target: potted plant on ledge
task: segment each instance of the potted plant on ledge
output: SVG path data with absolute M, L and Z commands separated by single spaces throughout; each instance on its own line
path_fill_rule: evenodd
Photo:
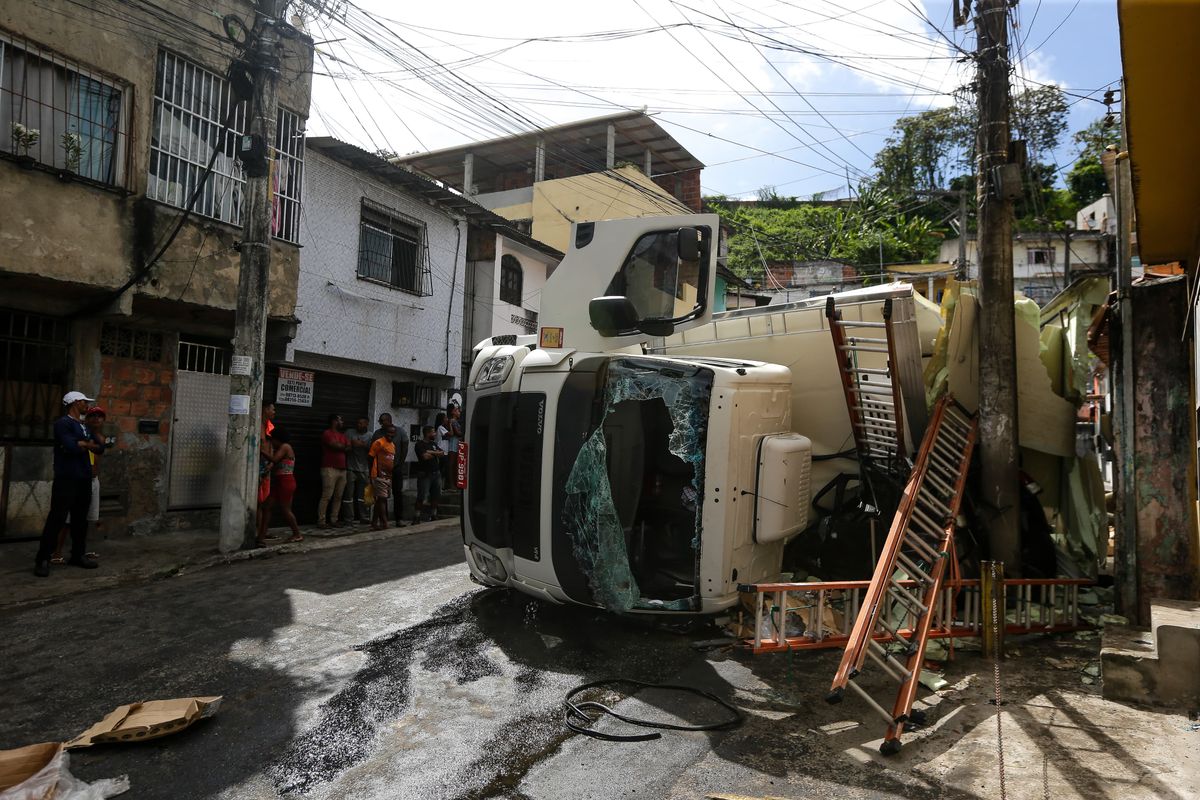
M 11 135 L 15 151 L 19 152 L 19 161 L 23 166 L 32 167 L 36 160 L 29 155 L 29 150 L 39 143 L 40 137 L 40 130 L 29 128 L 19 122 L 12 122 L 11 127 Z
M 58 172 L 59 178 L 65 180 L 78 173 L 82 155 L 82 138 L 78 132 L 67 132 L 62 134 L 60 142 L 65 158 L 65 170 Z

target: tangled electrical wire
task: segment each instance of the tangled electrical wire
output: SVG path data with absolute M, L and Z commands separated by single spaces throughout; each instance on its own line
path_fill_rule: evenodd
M 607 715 L 633 726 L 663 730 L 702 732 L 732 729 L 741 725 L 745 718 L 740 710 L 714 694 L 694 687 L 679 685 L 650 683 L 624 678 L 605 678 L 580 685 L 570 690 L 564 698 L 565 724 L 573 732 L 603 741 L 622 742 L 639 742 L 660 739 L 662 734 L 658 732 L 639 734 L 620 734 L 597 731 L 593 727 L 603 715 Z M 722 707 L 729 712 L 729 718 L 718 722 L 694 725 L 685 725 L 642 719 L 621 714 L 605 704 L 592 700 L 574 701 L 575 697 L 589 690 L 610 685 L 627 685 L 645 689 L 649 688 L 694 694 Z

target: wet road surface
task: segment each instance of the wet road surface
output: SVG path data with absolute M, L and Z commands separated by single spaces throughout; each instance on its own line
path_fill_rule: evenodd
M 72 770 L 84 780 L 129 773 L 132 798 L 421 798 L 425 800 L 604 798 L 697 798 L 711 792 L 790 797 L 986 797 L 987 761 L 979 759 L 983 782 L 966 792 L 921 773 L 922 766 L 987 721 L 990 712 L 946 697 L 946 728 L 931 732 L 922 748 L 884 764 L 870 754 L 882 731 L 865 709 L 822 703 L 836 653 L 751 658 L 724 650 L 701 651 L 692 644 L 718 635 L 710 628 L 683 633 L 580 609 L 548 606 L 506 591 L 484 590 L 469 581 L 456 528 L 332 550 L 239 563 L 146 585 L 84 595 L 50 606 L 9 613 L 0 618 L 4 690 L 0 697 L 0 748 L 70 738 L 124 702 L 215 693 L 226 697 L 218 715 L 182 733 L 138 745 L 102 745 L 72 753 Z M 606 676 L 693 685 L 735 702 L 748 716 L 740 729 L 713 733 L 665 732 L 660 740 L 638 743 L 604 743 L 569 733 L 562 721 L 562 698 L 571 687 Z M 620 701 L 620 711 L 667 721 L 706 722 L 724 713 L 653 689 Z M 958 663 L 960 672 L 979 668 L 978 659 L 966 653 Z M 1063 642 L 1045 642 L 1047 652 L 1062 653 Z M 1033 689 L 1012 695 L 1014 703 L 1035 695 Z

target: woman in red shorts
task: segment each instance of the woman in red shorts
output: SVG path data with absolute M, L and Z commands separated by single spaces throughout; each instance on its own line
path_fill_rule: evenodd
M 296 488 L 294 472 L 295 460 L 295 453 L 291 445 L 288 431 L 276 426 L 271 437 L 275 447 L 272 459 L 275 463 L 272 473 L 272 485 L 270 495 L 270 502 L 273 507 L 278 507 L 293 534 L 287 541 L 292 542 L 302 541 L 296 518 L 292 510 L 292 503 Z

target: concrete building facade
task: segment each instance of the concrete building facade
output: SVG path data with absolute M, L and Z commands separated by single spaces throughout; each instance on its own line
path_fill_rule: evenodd
M 277 423 L 290 429 L 296 450 L 299 487 L 295 509 L 300 520 L 314 519 L 319 482 L 320 435 L 330 414 L 340 414 L 350 427 L 358 416 L 366 416 L 373 431 L 380 413 L 390 413 L 402 436 L 412 441 L 461 392 L 470 348 L 479 339 L 506 333 L 526 333 L 536 320 L 546 273 L 562 256 L 515 230 L 508 222 L 460 195 L 359 148 L 326 136 L 307 139 L 306 206 L 296 314 L 299 328 L 283 359 L 268 371 L 265 399 L 277 401 Z M 512 285 L 514 262 L 519 279 Z
M 1099 230 L 1074 229 L 1048 232 L 1017 232 L 1013 238 L 1013 266 L 1014 290 L 1022 293 L 1041 304 L 1046 302 L 1066 286 L 1067 273 L 1106 272 L 1112 269 L 1112 237 Z M 973 233 L 968 236 L 966 251 L 967 262 L 966 275 L 972 279 L 978 279 L 978 258 L 977 241 Z M 957 264 L 959 253 L 958 237 L 942 241 L 938 262 Z
M 235 152 L 246 117 L 234 65 L 243 47 L 234 39 L 256 25 L 256 6 L 248 0 L 220 0 L 206 8 L 176 0 L 111 8 L 60 0 L 0 6 L 0 373 L 0 537 L 37 533 L 48 511 L 52 455 L 50 429 L 66 390 L 83 390 L 108 409 L 106 433 L 114 444 L 102 461 L 101 514 L 110 536 L 196 523 L 214 466 L 196 455 L 196 444 L 223 437 L 228 398 L 189 381 L 184 372 L 218 379 L 226 375 L 239 269 L 243 174 Z M 276 353 L 292 333 L 296 288 L 304 158 L 302 130 L 309 106 L 313 40 L 301 31 L 283 24 L 279 128 L 274 155 L 275 220 L 267 334 Z
M 539 241 L 563 253 L 568 248 L 571 222 L 697 212 L 701 210 L 700 173 L 703 165 L 646 113 L 634 111 L 590 119 L 497 139 L 397 158 L 395 162 L 438 181 L 513 222 Z

